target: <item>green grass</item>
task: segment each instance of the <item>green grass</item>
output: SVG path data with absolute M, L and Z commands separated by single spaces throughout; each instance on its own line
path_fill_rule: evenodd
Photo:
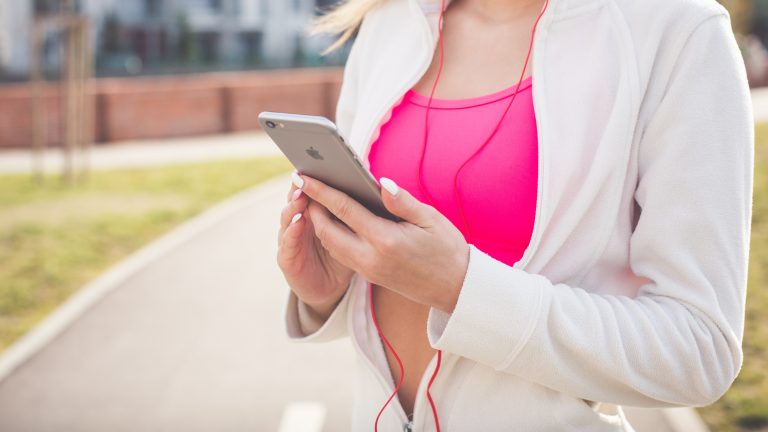
M 698 410 L 713 432 L 768 431 L 768 317 L 768 247 L 768 123 L 758 124 L 756 131 L 753 211 L 745 329 L 743 346 L 744 358 L 742 370 L 730 390 L 716 404 Z
M 283 157 L 245 160 L 183 165 L 168 167 L 100 172 L 93 173 L 88 182 L 77 186 L 65 186 L 55 177 L 49 177 L 40 185 L 25 175 L 0 175 L 0 352 L 6 348 L 79 288 L 111 265 L 178 224 L 224 198 L 291 168 Z

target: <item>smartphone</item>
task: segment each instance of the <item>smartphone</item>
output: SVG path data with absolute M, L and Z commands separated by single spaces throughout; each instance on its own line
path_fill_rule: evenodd
M 360 160 L 356 153 L 345 141 L 337 127 L 332 121 L 322 116 L 307 115 L 266 111 L 259 114 L 258 119 L 261 126 L 293 165 L 299 173 L 315 178 L 332 187 L 345 193 L 363 205 L 376 215 L 395 221 L 403 220 L 388 211 L 381 200 L 381 188 L 376 179 Z

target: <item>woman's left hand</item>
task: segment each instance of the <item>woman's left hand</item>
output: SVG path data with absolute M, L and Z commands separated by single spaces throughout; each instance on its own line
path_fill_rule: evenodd
M 421 202 L 390 180 L 382 177 L 382 200 L 386 208 L 405 221 L 395 222 L 375 215 L 361 204 L 346 194 L 306 175 L 300 175 L 303 183 L 294 178 L 294 182 L 311 199 L 307 209 L 313 224 L 315 234 L 323 245 L 335 259 L 361 274 L 366 280 L 397 292 L 414 301 L 434 307 L 448 313 L 453 312 L 467 270 L 469 258 L 469 247 L 462 234 L 452 223 L 435 208 Z

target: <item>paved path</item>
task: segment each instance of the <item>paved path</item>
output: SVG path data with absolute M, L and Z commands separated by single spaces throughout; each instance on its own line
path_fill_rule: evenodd
M 29 360 L 25 362 L 0 383 L 0 431 L 26 432 L 31 431 L 278 431 L 287 431 L 284 415 L 296 402 L 319 402 L 327 411 L 323 431 L 345 432 L 350 413 L 351 385 L 348 372 L 354 367 L 353 352 L 347 340 L 326 344 L 292 344 L 282 334 L 282 305 L 288 289 L 275 263 L 276 243 L 275 225 L 290 182 L 285 174 L 235 199 L 238 203 L 214 218 L 204 229 L 188 229 L 182 239 L 144 266 L 138 265 L 109 292 Z M 656 410 L 640 410 L 629 413 L 638 431 L 671 432 L 669 421 Z
M 291 402 L 320 401 L 327 407 L 326 431 L 344 431 L 348 420 L 351 383 L 343 378 L 353 367 L 352 347 L 343 341 L 320 345 L 292 344 L 282 335 L 281 307 L 288 289 L 276 265 L 276 222 L 290 182 L 284 175 L 251 193 L 239 210 L 182 243 L 123 282 L 45 348 L 0 383 L 0 431 L 134 431 L 277 431 L 284 410 Z

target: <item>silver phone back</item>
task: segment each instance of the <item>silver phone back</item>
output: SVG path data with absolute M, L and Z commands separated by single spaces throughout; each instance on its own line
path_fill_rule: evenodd
M 362 204 L 376 215 L 397 221 L 402 220 L 385 209 L 380 197 L 380 186 L 367 168 L 362 164 L 357 155 L 346 143 L 333 122 L 322 116 L 318 116 L 264 111 L 260 113 L 258 119 L 261 126 L 299 172 L 319 180 L 332 187 L 344 192 Z

